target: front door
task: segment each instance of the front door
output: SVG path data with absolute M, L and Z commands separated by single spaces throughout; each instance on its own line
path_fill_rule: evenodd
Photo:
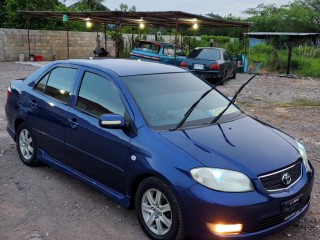
M 74 104 L 70 108 L 67 119 L 68 123 L 65 140 L 66 152 L 66 157 L 70 166 L 74 169 L 92 179 L 96 180 L 102 184 L 111 188 L 120 193 L 124 193 L 125 189 L 125 174 L 127 162 L 127 158 L 130 141 L 130 136 L 124 131 L 120 129 L 107 129 L 99 126 L 99 117 L 103 114 L 114 113 L 126 117 L 127 112 L 125 106 L 118 90 L 114 82 L 106 75 L 97 71 L 85 69 L 83 73 L 81 84 L 79 85 Z

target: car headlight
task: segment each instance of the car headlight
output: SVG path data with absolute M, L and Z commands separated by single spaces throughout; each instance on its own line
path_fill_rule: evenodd
M 195 181 L 211 189 L 219 191 L 228 192 L 244 192 L 253 191 L 254 189 L 250 179 L 242 173 L 236 171 L 221 169 L 212 168 L 208 168 L 202 167 L 204 168 L 196 168 L 191 170 L 191 174 Z
M 312 171 L 311 170 L 308 160 L 306 151 L 303 145 L 297 141 L 298 149 L 301 156 L 303 160 L 304 165 L 307 171 L 308 172 Z

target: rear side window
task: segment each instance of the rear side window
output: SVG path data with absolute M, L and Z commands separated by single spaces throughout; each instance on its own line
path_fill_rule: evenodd
M 99 75 L 88 72 L 86 72 L 83 78 L 80 89 L 77 101 L 76 107 L 80 110 L 85 112 L 95 117 L 99 117 L 100 115 L 105 114 L 112 113 L 124 116 L 125 108 L 117 90 L 111 81 Z
M 65 103 L 67 103 L 70 95 L 71 88 L 75 78 L 77 71 L 77 69 L 63 67 L 59 67 L 52 70 L 52 71 L 48 73 L 39 81 L 35 87 L 35 90 L 37 90 L 57 99 Z
M 61 67 L 54 68 L 51 72 L 46 85 L 44 91 L 45 94 L 63 102 L 66 103 L 68 102 L 72 86 L 77 72 L 77 69 Z M 41 80 L 37 86 L 37 88 L 40 83 L 39 89 L 40 87 L 40 90 L 43 84 Z
M 231 59 L 229 54 L 226 52 L 223 53 L 224 59 L 225 60 L 230 60 Z
M 188 56 L 188 58 L 202 59 L 205 60 L 220 60 L 221 58 L 220 50 L 216 49 L 195 49 L 191 51 L 191 52 Z
M 49 77 L 50 73 L 47 73 L 38 83 L 35 88 L 37 90 L 41 92 L 44 92 L 45 90 L 45 86 L 46 88 L 47 81 Z

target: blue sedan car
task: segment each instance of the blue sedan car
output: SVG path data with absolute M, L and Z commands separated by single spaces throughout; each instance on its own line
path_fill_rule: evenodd
M 229 100 L 217 90 L 213 90 L 202 99 L 181 125 L 186 112 L 211 86 L 187 71 L 173 66 L 142 61 L 110 59 L 106 60 L 70 60 L 53 62 L 41 68 L 25 79 L 12 81 L 7 93 L 6 113 L 8 124 L 7 130 L 17 144 L 17 150 L 23 163 L 29 166 L 35 166 L 41 161 L 72 175 L 99 190 L 125 207 L 134 207 L 141 227 L 150 239 L 180 239 L 184 237 L 199 239 L 256 239 L 276 232 L 292 224 L 303 216 L 309 208 L 314 172 L 303 146 L 284 133 L 243 113 L 236 105 L 231 105 L 215 123 L 211 121 L 229 105 Z
M 139 59 L 143 61 L 147 61 L 158 62 L 167 64 L 180 66 L 181 62 L 186 58 L 186 56 L 181 47 L 177 47 L 176 51 L 175 49 L 175 45 L 171 43 L 160 42 L 150 41 L 140 41 L 139 43 L 139 47 L 137 48 L 132 49 L 130 53 L 130 58 L 133 59 Z M 176 53 L 176 58 L 175 56 Z

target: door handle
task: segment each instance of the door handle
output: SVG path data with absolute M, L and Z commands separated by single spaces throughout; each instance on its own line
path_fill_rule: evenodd
M 33 99 L 29 101 L 33 106 L 37 106 L 37 100 Z
M 67 119 L 68 124 L 72 127 L 71 128 L 75 129 L 76 128 L 79 126 L 79 123 L 78 123 L 76 118 L 71 118 L 73 119 Z

